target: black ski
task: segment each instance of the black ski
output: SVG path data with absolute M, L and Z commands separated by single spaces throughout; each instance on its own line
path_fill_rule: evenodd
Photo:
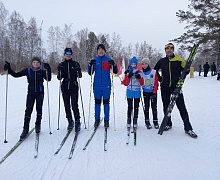
M 103 120 L 103 118 L 102 118 L 98 127 L 96 129 L 95 127 L 90 137 L 86 143 L 83 149 L 84 150 L 86 150 L 87 147 L 91 141 L 95 134 L 98 128 Z
M 127 127 L 127 140 L 126 144 L 129 144 L 130 134 L 130 127 Z
M 74 149 L 75 151 L 75 147 L 77 140 L 77 139 L 79 132 L 76 132 L 74 137 L 71 149 L 69 156 L 69 159 L 71 159 L 73 155 Z
M 30 132 L 29 130 L 29 133 L 27 135 L 24 139 L 20 140 L 12 147 L 10 151 L 8 151 L 8 153 L 1 159 L 0 164 L 1 164 L 15 151 L 21 144 L 34 130 L 34 127 L 33 130 L 32 128 Z
M 73 129 L 69 130 L 68 130 L 65 136 L 60 144 L 60 146 L 55 153 L 56 154 L 58 154 L 61 149 L 66 141 L 68 137 L 72 130 Z
M 169 119 L 171 115 L 172 111 L 177 99 L 178 99 L 179 95 L 181 92 L 182 87 L 184 83 L 184 81 L 188 73 L 189 72 L 187 72 L 191 65 L 199 46 L 198 44 L 194 44 L 194 45 L 188 58 L 186 64 L 182 73 L 177 84 L 172 96 L 171 97 L 170 104 L 169 104 L 163 119 L 159 129 L 158 134 L 162 135 L 165 127 L 166 126 Z
M 37 158 L 38 154 L 39 140 L 39 133 L 36 133 L 35 147 L 35 153 L 34 158 Z
M 104 151 L 107 151 L 107 127 L 105 127 L 104 136 Z

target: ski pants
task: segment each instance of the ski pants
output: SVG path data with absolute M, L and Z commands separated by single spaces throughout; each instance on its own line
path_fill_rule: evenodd
M 79 122 L 80 120 L 80 115 L 78 105 L 78 91 L 74 91 L 68 90 L 66 91 L 62 91 L 62 95 L 64 103 L 65 110 L 66 116 L 66 117 L 68 120 L 72 120 L 72 117 L 71 106 L 73 111 L 75 122 Z
M 134 116 L 132 117 L 137 118 L 138 118 L 139 106 L 140 98 L 127 98 L 128 107 L 127 112 L 127 118 L 131 118 L 131 116 L 133 109 L 133 101 L 134 103 Z
M 204 77 L 207 77 L 208 71 L 209 70 L 204 70 Z
M 192 127 L 190 122 L 189 119 L 188 113 L 185 105 L 184 98 L 182 93 L 180 93 L 178 98 L 176 102 L 177 107 L 180 113 L 180 115 L 183 121 L 184 125 L 184 130 L 189 131 L 187 130 L 192 130 Z M 163 110 L 165 115 L 168 106 L 170 102 L 171 95 L 172 95 L 175 88 L 176 87 L 167 87 L 161 86 L 161 96 L 163 104 Z M 172 126 L 172 123 L 171 118 L 170 118 L 167 123 L 168 126 Z
M 153 120 L 158 120 L 157 113 L 157 95 L 153 96 L 153 92 L 143 92 L 144 102 L 144 110 L 145 120 L 149 120 L 149 109 L 151 104 L 151 107 L 153 116 Z
M 29 129 L 29 125 L 35 101 L 36 101 L 36 107 L 37 115 L 35 124 L 38 125 L 42 124 L 41 123 L 42 115 L 42 110 L 44 95 L 44 93 L 28 93 L 27 96 L 26 102 L 26 106 L 24 122 L 24 127 L 22 128 L 30 130 Z
M 109 106 L 110 100 L 111 89 L 110 86 L 106 86 L 108 87 L 94 87 L 93 89 L 95 100 L 95 120 L 100 120 L 101 106 L 102 101 L 103 101 L 104 111 L 104 120 L 109 120 L 110 108 L 110 104 Z

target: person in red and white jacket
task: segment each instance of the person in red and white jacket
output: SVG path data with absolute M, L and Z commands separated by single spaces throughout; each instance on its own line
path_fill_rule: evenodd
M 145 123 L 147 127 L 147 129 L 151 129 L 152 127 L 150 123 L 149 115 L 149 111 L 150 105 L 151 104 L 152 111 L 153 117 L 153 123 L 155 128 L 158 129 L 159 127 L 158 123 L 157 108 L 157 99 L 158 81 L 158 76 L 155 70 L 153 70 L 150 66 L 150 62 L 149 58 L 143 58 L 142 61 L 142 76 L 144 81 L 144 85 L 142 87 L 143 91 L 144 103 L 144 107 Z
M 126 86 L 127 86 L 126 94 L 128 106 L 127 113 L 127 127 L 131 127 L 131 116 L 133 109 L 133 103 L 134 101 L 133 126 L 135 128 L 137 128 L 137 121 L 138 117 L 139 105 L 141 94 L 141 86 L 144 84 L 142 76 L 141 78 L 141 73 L 137 68 L 138 61 L 136 57 L 134 57 L 129 60 L 129 69 L 124 72 L 125 76 L 124 80 L 121 82 Z

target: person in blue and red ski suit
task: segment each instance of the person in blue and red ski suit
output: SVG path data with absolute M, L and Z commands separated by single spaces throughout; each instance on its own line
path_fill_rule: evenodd
M 144 108 L 145 122 L 147 129 L 151 129 L 152 127 L 150 123 L 149 116 L 149 112 L 150 104 L 151 104 L 153 119 L 154 126 L 157 130 L 159 127 L 158 123 L 157 110 L 157 99 L 158 81 L 158 76 L 155 70 L 153 70 L 150 66 L 150 62 L 149 58 L 143 58 L 142 61 L 142 76 L 144 80 L 144 84 L 142 87 L 143 91 L 144 103 Z
M 131 127 L 131 117 L 133 109 L 133 102 L 134 104 L 133 123 L 133 127 L 136 128 L 137 128 L 137 123 L 139 107 L 139 104 L 141 96 L 141 86 L 142 86 L 144 82 L 142 77 L 141 76 L 141 72 L 137 70 L 138 61 L 136 57 L 134 57 L 129 60 L 129 69 L 124 72 L 125 76 L 123 81 L 121 82 L 126 86 L 127 86 L 126 94 L 128 106 L 127 113 L 127 127 Z
M 94 76 L 93 89 L 95 100 L 95 120 L 94 127 L 96 128 L 98 127 L 100 123 L 100 118 L 101 104 L 103 101 L 104 111 L 104 126 L 108 128 L 109 126 L 109 116 L 110 108 L 109 101 L 110 103 L 111 86 L 110 69 L 112 69 L 113 73 L 117 75 L 118 70 L 116 65 L 114 61 L 110 57 L 106 56 L 106 49 L 104 45 L 100 43 L 97 47 L 97 51 L 98 55 L 97 57 L 91 60 L 88 66 L 88 74 L 91 75 L 95 72 Z

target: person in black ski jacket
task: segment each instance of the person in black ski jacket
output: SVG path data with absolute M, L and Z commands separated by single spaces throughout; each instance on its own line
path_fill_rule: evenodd
M 4 66 L 4 70 L 8 70 L 8 73 L 15 77 L 15 78 L 25 76 L 27 77 L 28 85 L 28 90 L 26 102 L 26 108 L 25 113 L 23 130 L 21 135 L 20 136 L 20 140 L 24 139 L 27 135 L 29 131 L 29 125 L 33 108 L 35 102 L 36 100 L 36 107 L 37 115 L 35 125 L 35 131 L 36 133 L 40 133 L 41 129 L 42 109 L 44 96 L 44 88 L 43 84 L 44 80 L 51 81 L 51 69 L 49 64 L 48 63 L 44 63 L 44 69 L 41 69 L 41 61 L 39 57 L 33 57 L 32 60 L 32 67 L 30 68 L 26 68 L 16 73 L 11 68 L 10 63 L 6 61 L 5 65 Z
M 218 73 L 216 73 L 217 68 L 215 62 L 213 62 L 213 64 L 211 66 L 211 75 L 214 76 Z
M 207 77 L 208 72 L 210 68 L 210 66 L 207 61 L 206 64 L 203 65 L 204 73 L 204 77 Z
M 80 130 L 80 125 L 81 127 L 80 119 L 80 115 L 78 105 L 78 90 L 79 88 L 77 78 L 82 78 L 81 68 L 80 67 L 79 63 L 73 60 L 72 59 L 72 49 L 67 47 L 64 51 L 64 56 L 65 60 L 58 65 L 58 74 L 57 76 L 58 80 L 62 80 L 61 90 L 65 108 L 66 116 L 66 117 L 68 121 L 68 125 L 67 130 L 72 130 L 74 126 L 74 122 L 72 117 L 71 108 L 70 110 L 71 106 L 74 114 L 75 124 L 75 132 L 81 131 Z M 70 106 L 70 102 L 71 100 L 71 104 Z
M 157 72 L 158 74 L 161 87 L 161 96 L 163 104 L 163 109 L 165 115 L 168 106 L 170 102 L 171 95 L 172 95 L 175 89 L 175 88 L 183 69 L 184 69 L 186 63 L 181 57 L 177 56 L 174 55 L 174 46 L 172 43 L 168 43 L 165 47 L 166 57 L 163 58 L 159 60 L 156 64 L 154 68 Z M 184 127 L 185 133 L 189 134 L 191 137 L 195 138 L 198 136 L 191 130 L 193 130 L 191 124 L 189 120 L 189 117 L 184 101 L 183 93 L 181 92 L 176 102 L 177 107 L 179 110 L 182 119 L 184 123 Z M 170 117 L 164 130 L 167 131 L 172 128 L 172 122 Z M 157 71 L 161 70 L 162 76 L 160 76 L 159 72 Z

